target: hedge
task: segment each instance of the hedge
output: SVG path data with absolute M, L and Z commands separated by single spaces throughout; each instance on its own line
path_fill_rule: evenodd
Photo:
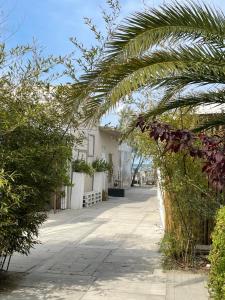
M 216 221 L 216 225 L 212 237 L 212 249 L 209 256 L 209 259 L 211 263 L 211 268 L 209 278 L 209 285 L 210 291 L 212 295 L 214 300 L 220 300 L 225 299 L 225 206 L 219 210 L 217 216 Z

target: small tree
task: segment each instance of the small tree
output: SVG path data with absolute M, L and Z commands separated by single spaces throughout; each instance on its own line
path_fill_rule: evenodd
M 68 183 L 67 172 L 67 164 L 72 154 L 73 139 L 65 130 L 66 122 L 60 109 L 61 103 L 56 96 L 57 90 L 49 85 L 53 79 L 54 66 L 59 63 L 58 59 L 53 57 L 43 58 L 35 47 L 17 47 L 7 52 L 2 45 L 1 52 L 1 67 L 2 71 L 0 79 L 1 86 L 0 97 L 0 221 L 0 269 L 8 269 L 11 255 L 15 252 L 27 255 L 32 247 L 37 243 L 38 229 L 46 217 L 45 211 L 48 207 L 54 192 L 60 189 L 62 185 Z
M 141 93 L 139 97 L 133 98 L 135 97 L 130 97 L 126 99 L 126 103 L 123 107 L 119 114 L 119 128 L 124 136 L 123 137 L 132 149 L 132 167 L 131 165 L 132 173 L 131 186 L 134 186 L 136 176 L 142 167 L 144 162 L 146 162 L 150 164 L 149 145 L 140 133 L 139 130 L 134 129 L 129 133 L 129 129 L 133 121 L 134 116 L 144 111 L 149 104 L 145 101 L 150 95 L 147 93 Z
M 64 73 L 71 82 L 67 85 L 62 85 L 60 89 L 61 95 L 64 100 L 64 111 L 67 116 L 72 114 L 76 114 L 76 120 L 83 119 L 90 119 L 96 123 L 99 123 L 99 115 L 96 114 L 87 107 L 87 99 L 82 96 L 82 88 L 79 84 L 80 77 L 84 74 L 95 69 L 95 68 L 101 61 L 103 57 L 105 48 L 117 25 L 117 20 L 120 14 L 120 0 L 105 0 L 104 8 L 101 8 L 101 16 L 100 23 L 102 23 L 101 28 L 96 24 L 94 20 L 86 16 L 84 18 L 84 23 L 89 30 L 91 40 L 93 36 L 93 42 L 90 46 L 84 43 L 75 36 L 70 38 L 70 40 L 74 46 L 74 51 L 67 56 L 64 60 L 65 71 Z M 91 113 L 91 119 L 89 114 L 89 113 Z
M 196 244 L 209 244 L 211 240 L 211 233 L 213 229 L 215 213 L 221 203 L 224 203 L 224 195 L 222 192 L 225 186 L 224 167 L 225 158 L 224 149 L 224 138 L 223 134 L 215 136 L 209 136 L 205 134 L 196 135 L 186 127 L 190 129 L 196 126 L 197 118 L 188 112 L 184 115 L 179 113 L 172 116 L 168 115 L 160 118 L 165 122 L 146 122 L 140 117 L 137 124 L 143 134 L 153 143 L 153 159 L 160 169 L 162 176 L 162 180 L 161 184 L 164 191 L 164 202 L 166 213 L 166 234 L 163 240 L 162 249 L 168 260 L 180 263 L 191 263 L 195 262 L 195 248 Z M 177 129 L 180 127 L 184 129 Z

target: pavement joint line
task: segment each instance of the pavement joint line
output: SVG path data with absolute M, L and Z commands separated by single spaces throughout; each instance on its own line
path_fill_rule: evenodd
M 25 300 L 36 299 L 36 294 L 47 299 L 54 290 L 54 295 L 52 299 L 69 299 L 79 300 L 90 299 L 114 299 L 118 297 L 122 299 L 131 298 L 137 300 L 144 299 L 185 300 L 196 299 L 207 300 L 206 291 L 201 274 L 197 278 L 190 273 L 166 272 L 162 275 L 161 256 L 158 249 L 158 244 L 163 232 L 160 222 L 158 203 L 156 195 L 156 189 L 146 190 L 133 188 L 126 192 L 128 197 L 112 199 L 100 205 L 77 212 L 69 210 L 55 215 L 49 215 L 49 225 L 43 226 L 40 237 L 45 239 L 45 243 L 39 246 L 28 261 L 17 255 L 13 267 L 17 270 L 22 266 L 26 271 L 21 272 L 22 276 L 16 274 L 15 279 L 18 287 L 13 288 L 10 300 Z M 194 283 L 195 289 L 190 290 Z M 0 292 L 0 298 L 5 295 Z M 22 290 L 23 294 L 20 299 Z

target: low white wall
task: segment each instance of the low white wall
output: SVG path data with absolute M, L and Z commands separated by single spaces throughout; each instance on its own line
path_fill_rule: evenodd
M 102 191 L 107 189 L 107 176 L 105 172 L 97 172 L 94 174 L 93 191 L 102 192 Z
M 79 209 L 83 208 L 83 197 L 85 193 L 85 174 L 83 173 L 73 172 L 72 181 L 73 185 L 71 191 L 71 206 L 70 204 L 71 209 Z M 103 190 L 107 191 L 108 186 L 107 185 L 107 176 L 105 172 L 96 172 L 94 175 L 93 188 L 93 192 L 98 192 L 102 193 Z
M 85 175 L 84 173 L 83 173 L 73 172 L 73 184 L 71 198 L 71 209 L 81 209 L 83 206 L 84 185 Z
M 159 206 L 161 222 L 163 227 L 164 230 L 165 228 L 165 212 L 164 201 L 164 197 L 162 187 L 162 181 L 161 174 L 159 169 L 157 169 L 157 195 L 159 202 Z

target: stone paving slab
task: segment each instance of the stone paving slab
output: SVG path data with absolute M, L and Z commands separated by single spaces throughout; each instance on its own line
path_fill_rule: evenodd
M 146 273 L 148 280 L 141 280 L 137 278 L 133 278 L 131 281 L 130 278 L 125 279 L 118 276 L 119 277 L 115 280 L 111 281 L 110 279 L 106 280 L 104 280 L 108 277 L 104 277 L 99 280 L 96 280 L 93 285 L 89 290 L 89 292 L 92 291 L 100 291 L 98 292 L 111 290 L 112 291 L 122 292 L 126 293 L 126 292 L 143 295 L 142 294 L 151 296 L 153 295 L 162 296 L 166 297 L 166 284 L 165 280 L 158 278 L 156 281 L 154 277 L 152 277 L 152 278 L 147 275 Z
M 40 232 L 40 239 L 42 244 L 33 249 L 28 257 L 19 255 L 14 256 L 8 274 L 0 274 L 0 300 L 102 300 L 180 300 L 208 300 L 205 277 L 201 275 L 182 272 L 164 272 L 161 267 L 161 256 L 159 252 L 159 242 L 163 234 L 161 226 L 155 188 L 149 189 L 134 188 L 126 192 L 126 198 L 112 198 L 108 201 L 100 203 L 94 207 L 81 210 L 70 210 L 62 211 L 54 215 L 50 214 L 48 219 L 43 226 Z
M 27 273 L 18 273 L 17 277 L 13 271 L 13 277 L 9 273 L 8 280 L 4 280 L 6 285 L 0 287 L 0 292 L 5 291 L 15 290 L 20 287 L 24 289 L 27 287 L 31 288 L 44 289 L 66 289 L 82 291 L 87 291 L 93 283 L 96 278 L 91 276 L 77 275 L 60 274 L 36 272 L 25 274 Z
M 120 292 L 112 290 L 104 291 L 106 290 L 102 291 L 90 291 L 86 293 L 82 299 L 83 300 L 165 300 L 165 298 L 164 296 L 152 295 L 150 296 L 146 294 L 134 293 Z
M 1 297 L 1 292 L 0 295 L 0 299 L 9 300 L 61 300 L 65 300 L 63 299 L 70 300 L 80 300 L 85 294 L 85 292 L 77 291 L 73 291 L 65 289 L 59 289 L 55 288 L 53 289 L 47 288 L 45 289 L 41 288 L 42 289 L 33 288 L 25 287 L 27 288 L 20 288 L 10 293 L 8 293 Z
M 166 300 L 174 300 L 178 299 L 187 300 L 202 300 L 209 299 L 209 296 L 206 288 L 207 286 L 207 280 L 206 276 L 199 274 L 189 273 L 177 271 L 171 271 L 167 273 L 167 296 Z

